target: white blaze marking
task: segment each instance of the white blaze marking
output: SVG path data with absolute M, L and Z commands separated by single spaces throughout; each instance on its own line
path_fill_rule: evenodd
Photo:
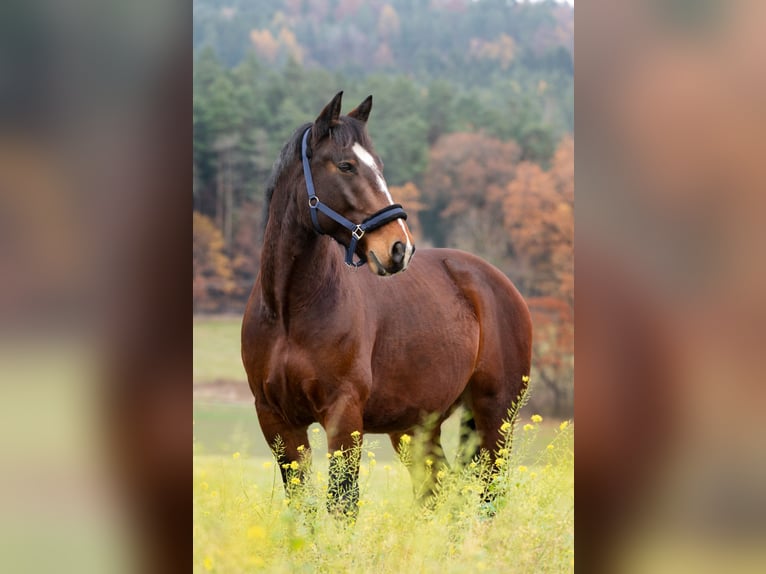
M 388 200 L 390 205 L 395 204 L 388 189 L 387 184 L 374 159 L 370 153 L 359 143 L 355 142 L 352 147 L 352 149 L 359 160 L 369 167 L 375 175 L 378 185 L 379 191 L 385 194 Z M 413 244 L 411 236 L 402 220 L 396 220 L 402 229 L 406 239 L 405 255 L 404 259 L 406 267 L 411 258 L 413 250 Z
M 352 145 L 352 149 L 358 158 L 374 172 L 380 192 L 384 193 L 389 201 L 390 206 L 394 203 L 387 186 L 386 182 L 375 161 L 371 154 L 361 145 L 357 141 Z

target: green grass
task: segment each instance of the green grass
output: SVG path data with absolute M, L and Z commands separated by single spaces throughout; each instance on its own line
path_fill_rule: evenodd
M 194 382 L 209 382 L 219 379 L 240 381 L 247 381 L 240 355 L 240 342 L 241 316 L 201 316 L 194 319 L 193 328 L 193 372 Z
M 194 461 L 194 572 L 336 572 L 415 573 L 512 572 L 556 573 L 573 571 L 573 428 L 521 422 L 515 435 L 513 452 L 507 458 L 497 486 L 501 489 L 496 516 L 489 518 L 480 510 L 480 484 L 469 472 L 448 471 L 442 478 L 444 493 L 436 510 L 427 510 L 414 502 L 409 474 L 399 460 L 385 460 L 382 451 L 364 442 L 360 483 L 362 495 L 358 519 L 353 526 L 343 525 L 328 515 L 322 503 L 313 518 L 300 509 L 301 495 L 286 500 L 279 474 L 271 457 L 236 452 L 204 455 L 197 446 Z M 311 484 L 323 497 L 328 483 L 323 431 L 309 433 L 314 456 Z
M 198 454 L 230 454 L 236 451 L 254 457 L 268 457 L 270 453 L 260 428 L 253 403 L 216 403 L 197 401 L 193 406 L 195 447 Z M 453 460 L 458 444 L 458 428 L 461 411 L 458 409 L 442 426 L 442 443 L 449 460 Z M 543 448 L 553 437 L 560 421 L 546 420 L 538 426 L 530 450 L 537 451 Z M 396 457 L 387 435 L 367 435 L 367 441 L 376 444 L 376 453 L 380 460 L 391 460 Z M 318 424 L 311 428 L 320 428 Z

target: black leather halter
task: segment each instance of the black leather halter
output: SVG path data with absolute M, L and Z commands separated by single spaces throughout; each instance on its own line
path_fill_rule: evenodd
M 374 230 L 396 219 L 407 219 L 407 215 L 403 208 L 400 204 L 388 205 L 367 218 L 360 224 L 355 224 L 320 201 L 316 194 L 307 154 L 307 146 L 308 138 L 311 128 L 308 128 L 303 134 L 301 150 L 301 155 L 309 202 L 310 213 L 314 229 L 320 234 L 324 234 L 318 220 L 318 210 L 351 232 L 350 244 L 346 249 L 345 264 L 354 267 L 360 267 L 366 263 L 366 259 L 362 258 L 358 262 L 353 261 L 356 245 L 366 232 Z

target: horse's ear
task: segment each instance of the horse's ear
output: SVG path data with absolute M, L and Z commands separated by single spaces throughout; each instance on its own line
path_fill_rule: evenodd
M 372 108 L 372 95 L 369 95 L 361 104 L 347 114 L 348 116 L 356 119 L 365 123 L 367 122 L 370 112 Z
M 318 142 L 328 135 L 330 128 L 338 124 L 341 108 L 341 103 L 343 91 L 339 91 L 334 97 L 325 107 L 314 122 L 312 133 L 313 142 Z

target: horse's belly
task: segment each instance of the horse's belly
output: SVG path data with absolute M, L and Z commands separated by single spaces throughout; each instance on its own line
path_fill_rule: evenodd
M 466 387 L 473 372 L 476 354 L 473 337 L 465 337 L 462 345 L 455 344 L 455 339 L 446 339 L 453 344 L 444 344 L 437 340 L 424 341 L 420 344 L 411 344 L 402 359 L 374 369 L 373 384 L 364 412 L 365 429 L 371 432 L 386 432 L 406 430 L 422 422 L 425 414 L 446 414 L 460 398 Z

